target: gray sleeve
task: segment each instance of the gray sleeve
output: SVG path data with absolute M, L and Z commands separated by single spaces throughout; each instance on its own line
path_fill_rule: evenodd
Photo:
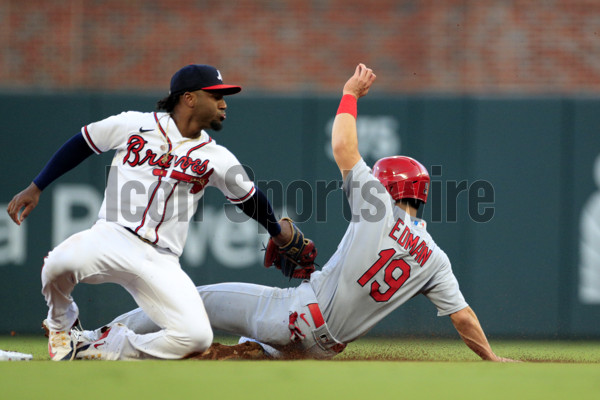
M 465 308 L 469 305 L 465 300 L 459 288 L 458 282 L 452 271 L 449 262 L 435 274 L 421 292 L 435 305 L 438 311 L 437 316 L 444 316 L 452 314 Z
M 364 220 L 368 222 L 375 222 L 380 221 L 388 213 L 392 211 L 392 205 L 391 198 L 385 188 L 373 174 L 363 159 L 360 159 L 354 166 L 344 180 L 343 185 L 343 190 L 349 202 L 354 222 L 358 220 Z

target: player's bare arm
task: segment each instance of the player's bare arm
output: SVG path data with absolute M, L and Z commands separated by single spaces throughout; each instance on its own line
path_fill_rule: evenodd
M 332 132 L 332 149 L 335 160 L 344 178 L 348 172 L 361 158 L 358 148 L 358 142 L 356 124 L 356 116 L 350 113 L 339 110 L 334 120 Z M 343 90 L 343 95 L 349 95 L 354 97 L 354 101 L 367 94 L 376 77 L 372 70 L 361 63 L 356 68 L 353 76 L 345 84 Z M 342 102 L 348 100 L 343 98 Z
M 26 189 L 15 195 L 8 205 L 7 211 L 12 220 L 19 226 L 37 205 L 42 191 L 38 188 L 36 184 L 32 182 Z
M 284 222 L 280 222 L 281 232 L 277 235 L 272 237 L 276 245 L 280 247 L 283 246 L 290 241 L 293 235 L 293 229 L 292 224 L 289 220 Z
M 514 360 L 497 356 L 492 350 L 475 313 L 469 306 L 459 311 L 450 315 L 453 324 L 461 337 L 467 346 L 484 360 L 500 362 L 516 362 Z

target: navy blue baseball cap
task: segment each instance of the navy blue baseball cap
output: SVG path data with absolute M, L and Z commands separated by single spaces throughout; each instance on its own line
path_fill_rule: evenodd
M 236 94 L 242 90 L 241 86 L 227 85 L 223 84 L 221 73 L 214 67 L 209 65 L 191 64 L 182 68 L 172 76 L 170 84 L 170 94 L 182 94 L 185 92 L 190 92 L 199 90 L 214 91 L 226 95 Z

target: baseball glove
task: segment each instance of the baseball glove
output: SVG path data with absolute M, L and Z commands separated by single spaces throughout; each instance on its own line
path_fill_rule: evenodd
M 268 268 L 274 266 L 282 272 L 284 276 L 291 278 L 308 279 L 315 270 L 314 260 L 318 254 L 313 241 L 304 237 L 304 235 L 297 227 L 290 218 L 283 218 L 279 221 L 287 221 L 291 225 L 292 233 L 290 240 L 284 245 L 280 247 L 270 238 L 265 249 L 264 266 Z

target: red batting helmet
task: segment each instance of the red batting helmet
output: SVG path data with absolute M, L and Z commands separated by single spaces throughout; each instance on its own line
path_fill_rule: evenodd
M 426 203 L 429 188 L 430 178 L 426 168 L 419 162 L 409 157 L 403 156 L 393 156 L 380 159 L 375 164 L 373 168 L 373 174 L 385 187 L 395 201 L 405 198 L 411 198 L 420 200 Z

